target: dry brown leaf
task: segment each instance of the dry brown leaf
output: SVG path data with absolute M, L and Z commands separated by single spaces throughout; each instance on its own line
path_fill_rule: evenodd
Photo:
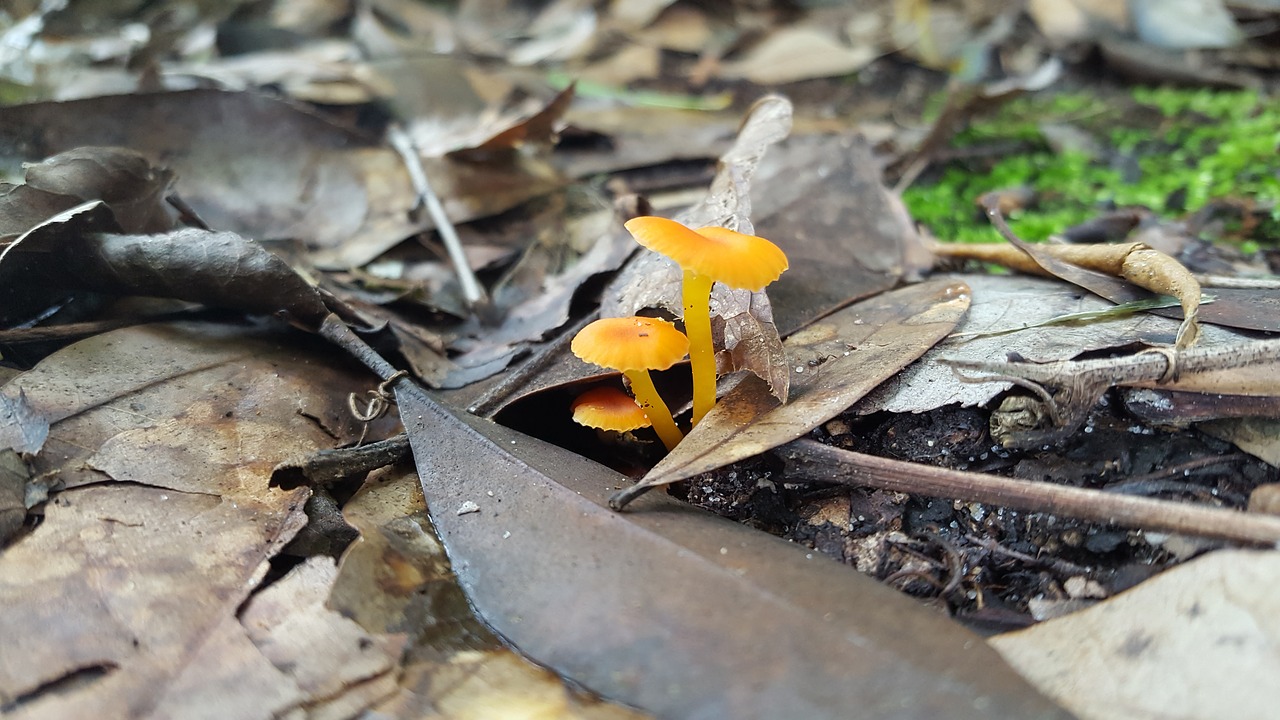
M 211 227 L 239 232 L 258 239 L 297 238 L 317 249 L 316 261 L 327 266 L 348 267 L 364 264 L 407 237 L 431 227 L 430 218 L 411 216 L 417 199 L 399 155 L 373 138 L 342 128 L 299 106 L 260 94 L 198 91 L 105 97 L 64 103 L 38 103 L 0 108 L 0 158 L 7 162 L 34 161 L 82 145 L 121 145 L 164 160 L 181 180 L 180 193 Z M 464 163 L 429 157 L 424 161 L 433 185 L 453 222 L 462 222 L 506 210 L 561 183 L 552 170 L 531 158 L 521 157 L 519 162 Z M 79 122 L 86 115 L 97 119 L 92 123 Z
M 11 398 L 24 391 L 34 410 L 51 423 L 50 438 L 32 464 L 67 485 L 46 505 L 44 522 L 0 553 L 0 595 L 5 605 L 0 632 L 17 652 L 0 655 L 0 699 L 16 717 L 159 714 L 164 717 L 252 706 L 254 718 L 335 699 L 312 693 L 334 689 L 302 685 L 245 641 L 235 613 L 268 569 L 267 563 L 303 525 L 306 489 L 286 490 L 268 487 L 272 468 L 290 455 L 307 453 L 358 435 L 359 428 L 346 416 L 345 395 L 368 384 L 347 370 L 316 363 L 306 350 L 280 346 L 278 332 L 269 342 L 242 328 L 202 325 L 131 328 L 98 336 L 56 353 L 2 389 Z M 59 680 L 82 677 L 85 681 L 56 691 Z M 237 704 L 244 691 L 255 701 Z

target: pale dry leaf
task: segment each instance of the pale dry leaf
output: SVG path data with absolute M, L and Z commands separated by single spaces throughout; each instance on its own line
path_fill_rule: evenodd
M 1224 550 L 1185 563 L 1091 608 L 1019 631 L 994 637 L 989 643 L 1025 676 L 1084 720 L 1152 720 L 1175 717 L 1187 720 L 1213 720 L 1224 717 L 1261 720 L 1272 717 L 1280 699 L 1280 651 L 1280 598 L 1273 590 L 1280 581 L 1280 552 Z
M 854 47 L 841 42 L 832 32 L 824 28 L 801 26 L 785 26 L 776 29 L 739 59 L 721 64 L 720 75 L 727 78 L 748 80 L 763 85 L 781 84 L 812 79 L 849 75 L 866 66 L 880 54 L 877 48 L 866 46 Z
M 1138 314 L 1078 325 L 1036 327 L 987 337 L 947 339 L 854 406 L 856 413 L 865 414 L 882 410 L 893 412 L 924 412 L 947 404 L 982 405 L 1008 388 L 1008 383 L 961 383 L 950 368 L 937 362 L 939 357 L 1004 362 L 1011 352 L 1033 362 L 1068 359 L 1089 351 L 1129 345 L 1133 343 L 1168 344 L 1177 336 L 1179 321 L 1148 314 Z M 1106 310 L 1111 303 L 1068 284 L 1039 278 L 1013 276 L 959 275 L 972 289 L 972 305 L 964 321 L 956 329 L 957 334 L 984 333 L 1014 329 L 1069 313 Z M 1235 332 L 1205 324 L 1201 344 L 1205 346 L 1246 339 Z

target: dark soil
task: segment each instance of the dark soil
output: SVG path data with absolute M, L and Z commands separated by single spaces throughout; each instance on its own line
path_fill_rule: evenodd
M 1083 606 L 1124 590 L 1170 566 L 1222 543 L 1157 534 L 988 505 L 868 489 L 788 483 L 781 464 L 763 456 L 689 480 L 672 491 L 694 504 L 802 544 L 930 603 L 985 631 L 1007 630 Z M 1198 431 L 1155 429 L 1128 415 L 1117 401 L 1101 403 L 1083 432 L 1061 445 L 1032 452 L 1010 452 L 993 444 L 987 432 L 987 412 L 981 409 L 950 407 L 919 415 L 840 416 L 809 436 L 822 442 L 862 452 L 950 468 L 1241 509 L 1254 486 L 1280 480 L 1280 471 Z

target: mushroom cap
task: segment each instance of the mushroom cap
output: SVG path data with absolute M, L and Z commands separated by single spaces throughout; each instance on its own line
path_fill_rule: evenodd
M 778 246 L 766 239 L 741 233 L 722 227 L 707 227 L 693 230 L 675 221 L 660 217 L 642 216 L 627 221 L 624 226 L 641 245 L 670 258 L 686 270 L 710 277 L 730 287 L 758 291 L 778 278 L 789 266 L 786 256 Z
M 622 371 L 651 370 L 666 370 L 688 354 L 689 343 L 687 337 L 670 322 L 659 318 L 638 317 L 606 318 L 594 321 L 582 329 L 573 339 L 571 345 L 572 352 L 584 361 L 607 368 Z
M 650 426 L 651 422 L 644 411 L 632 397 L 619 388 L 611 386 L 599 386 L 586 391 L 577 397 L 571 405 L 574 421 L 585 426 L 598 429 L 623 432 Z

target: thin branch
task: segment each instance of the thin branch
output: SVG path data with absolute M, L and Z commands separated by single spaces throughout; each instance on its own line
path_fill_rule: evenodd
M 787 463 L 788 478 L 861 487 L 868 487 L 964 501 L 988 503 L 1025 511 L 1040 512 L 1151 531 L 1163 531 L 1221 539 L 1242 543 L 1280 547 L 1280 517 L 1193 505 L 1185 503 L 1122 495 L 1087 489 L 938 468 L 853 452 L 802 438 L 778 451 Z
M 401 157 L 409 174 L 418 198 L 419 205 L 424 205 L 431 217 L 442 240 L 459 281 L 464 301 L 473 309 L 486 302 L 486 293 L 476 277 L 466 258 L 454 225 L 449 219 L 439 198 L 431 187 L 417 148 L 412 139 L 398 124 L 392 124 L 388 131 L 388 140 Z

